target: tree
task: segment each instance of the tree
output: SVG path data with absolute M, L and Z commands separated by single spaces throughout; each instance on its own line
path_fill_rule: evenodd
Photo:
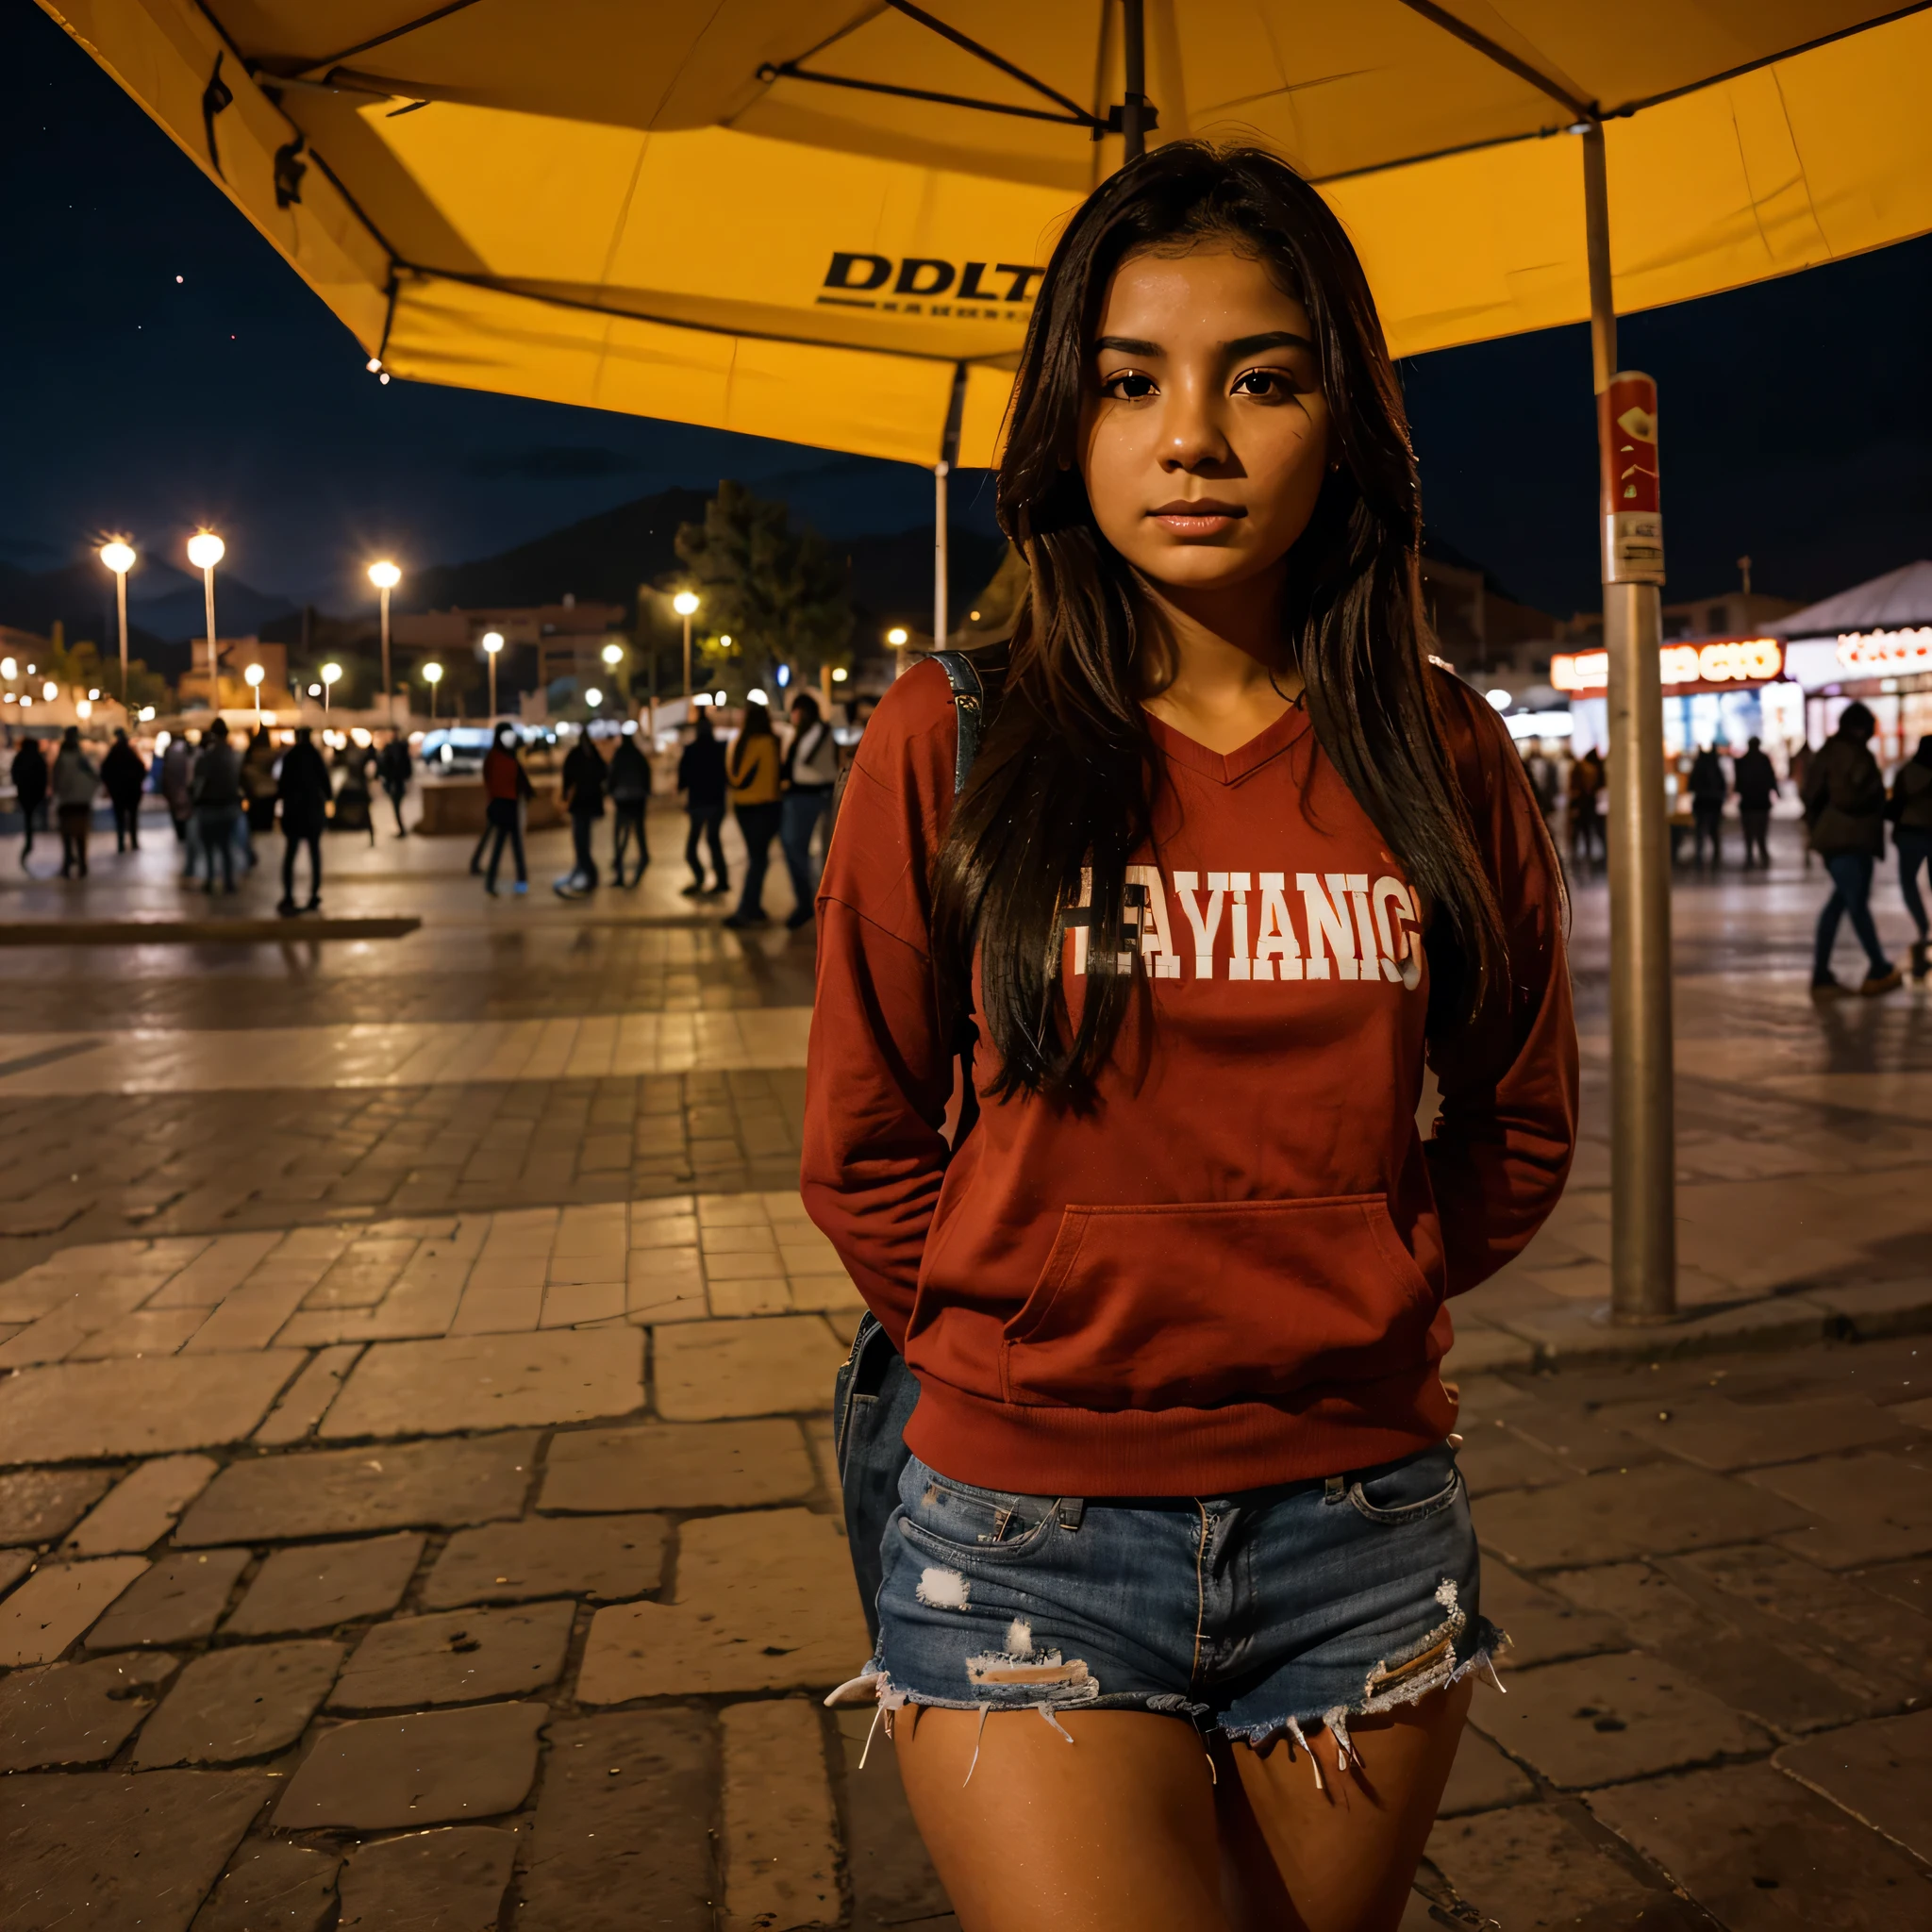
M 849 665 L 853 625 L 844 561 L 814 531 L 791 531 L 785 505 L 761 500 L 740 484 L 724 479 L 701 524 L 681 525 L 675 541 L 676 553 L 689 568 L 701 599 L 704 628 L 708 640 L 733 639 L 728 649 L 708 641 L 705 661 L 721 669 L 727 685 L 751 686 L 783 664 L 804 679 L 815 679 L 821 668 Z

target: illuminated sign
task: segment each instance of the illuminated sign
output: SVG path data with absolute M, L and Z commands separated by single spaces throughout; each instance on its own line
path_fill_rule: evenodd
M 1774 681 L 1783 675 L 1783 646 L 1774 639 L 1754 639 L 1663 645 L 1659 654 L 1660 682 L 1667 690 L 1704 685 L 1718 688 Z M 1603 651 L 1552 657 L 1550 682 L 1557 690 L 1588 694 L 1607 690 L 1608 656 Z
M 1922 627 L 1840 635 L 1836 658 L 1845 670 L 1857 673 L 1887 674 L 1932 670 L 1932 625 Z

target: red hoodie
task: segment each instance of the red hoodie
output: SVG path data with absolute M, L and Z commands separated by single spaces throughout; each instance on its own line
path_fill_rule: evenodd
M 1456 679 L 1438 687 L 1449 742 L 1507 937 L 1509 968 L 1475 1023 L 1428 1048 L 1442 1110 L 1428 1141 L 1417 1132 L 1429 978 L 1407 878 L 1295 708 L 1230 756 L 1149 720 L 1162 771 L 1152 841 L 1128 876 L 1144 887 L 1136 999 L 1090 1112 L 1030 1098 L 991 1102 L 985 1051 L 974 1067 L 981 1114 L 955 1151 L 941 1131 L 954 1081 L 928 950 L 928 878 L 952 807 L 957 720 L 942 668 L 929 664 L 898 680 L 871 721 L 848 782 L 819 894 L 819 982 L 808 1059 L 803 1197 L 922 1386 L 907 1442 L 924 1462 L 958 1479 L 1030 1493 L 1208 1496 L 1367 1467 L 1439 1441 L 1455 1421 L 1436 1366 L 1453 1338 L 1444 1298 L 1479 1283 L 1524 1246 L 1560 1195 L 1575 1141 L 1578 1070 L 1556 862 L 1519 758 L 1492 711 Z M 1074 926 L 1063 947 L 1064 985 L 1076 1011 L 1088 934 Z

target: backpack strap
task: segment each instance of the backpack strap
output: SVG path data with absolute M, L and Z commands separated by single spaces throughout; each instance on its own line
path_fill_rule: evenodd
M 983 710 L 984 688 L 977 670 L 964 653 L 949 649 L 932 653 L 933 658 L 943 668 L 951 688 L 958 720 L 955 797 L 962 791 L 978 749 L 984 724 Z

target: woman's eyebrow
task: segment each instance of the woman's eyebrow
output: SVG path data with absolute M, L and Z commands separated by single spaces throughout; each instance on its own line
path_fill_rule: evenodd
M 1158 357 L 1163 353 L 1159 345 L 1150 341 L 1115 336 L 1104 336 L 1094 343 L 1095 351 L 1111 350 L 1125 354 L 1147 358 Z
M 1274 348 L 1288 348 L 1313 351 L 1314 345 L 1311 341 L 1292 331 L 1277 330 L 1248 336 L 1222 344 L 1224 351 L 1229 358 L 1239 358 Z

